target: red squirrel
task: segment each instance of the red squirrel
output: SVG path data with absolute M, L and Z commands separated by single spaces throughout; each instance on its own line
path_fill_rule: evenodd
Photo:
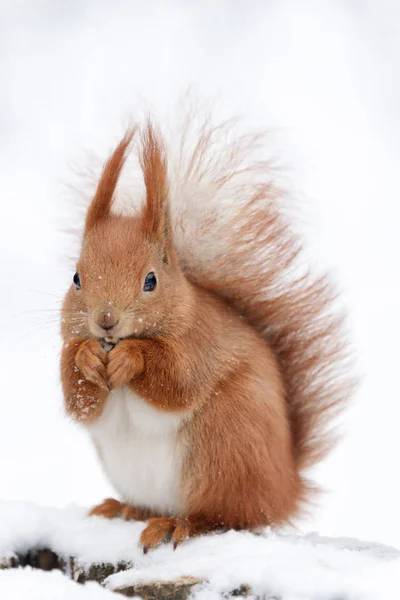
M 290 523 L 316 491 L 303 472 L 325 456 L 331 445 L 329 425 L 350 396 L 343 319 L 334 309 L 335 294 L 328 278 L 297 271 L 302 244 L 283 205 L 282 193 L 271 184 L 268 164 L 251 158 L 258 136 L 244 136 L 231 139 L 226 134 L 227 125 L 215 126 L 205 120 L 192 147 L 187 144 L 183 130 L 178 155 L 169 155 L 161 131 L 150 121 L 127 132 L 105 164 L 86 215 L 80 257 L 62 308 L 62 331 L 61 378 L 67 413 L 87 429 L 102 465 L 121 500 L 108 499 L 92 510 L 90 514 L 148 521 L 139 541 L 145 551 L 169 540 L 175 547 L 188 537 L 226 528 L 253 530 Z M 128 154 L 135 146 L 143 179 L 143 201 L 138 210 L 118 211 L 118 182 Z

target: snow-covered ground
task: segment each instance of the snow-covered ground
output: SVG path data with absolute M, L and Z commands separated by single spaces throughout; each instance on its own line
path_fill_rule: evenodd
M 400 8 L 395 0 L 347 2 L 332 0 L 257 0 L 205 0 L 201 2 L 108 0 L 78 0 L 70 2 L 3 0 L 0 4 L 0 198 L 3 229 L 0 238 L 1 391 L 0 412 L 0 499 L 28 500 L 60 507 L 74 501 L 87 507 L 112 494 L 85 434 L 64 418 L 58 375 L 58 306 L 73 273 L 73 262 L 65 256 L 65 183 L 71 181 L 69 163 L 79 163 L 82 148 L 94 150 L 103 158 L 122 130 L 122 123 L 139 107 L 148 106 L 163 115 L 189 83 L 204 97 L 218 97 L 221 115 L 243 114 L 249 127 L 271 127 L 271 146 L 290 173 L 294 194 L 304 205 L 303 229 L 310 243 L 310 257 L 319 264 L 331 266 L 344 292 L 363 379 L 356 402 L 343 419 L 344 441 L 314 474 L 327 491 L 309 519 L 298 524 L 302 531 L 318 530 L 321 535 L 358 537 L 400 547 L 400 487 L 396 457 L 400 455 L 398 384 L 398 341 L 400 337 L 399 204 L 400 124 Z
M 107 600 L 116 599 L 116 594 L 105 589 L 95 582 L 89 582 L 83 585 L 70 580 L 59 571 L 46 572 L 26 567 L 22 570 L 6 570 L 0 574 L 0 597 L 9 600 Z
M 386 546 L 349 539 L 332 539 L 313 534 L 302 536 L 291 534 L 278 534 L 267 530 L 261 535 L 235 531 L 188 540 L 174 552 L 171 545 L 164 545 L 144 556 L 138 542 L 144 523 L 87 517 L 84 509 L 72 506 L 65 509 L 51 509 L 30 504 L 2 502 L 0 506 L 1 535 L 0 540 L 0 558 L 38 548 L 50 548 L 61 557 L 75 557 L 76 562 L 84 568 L 94 563 L 125 561 L 134 564 L 134 568 L 108 577 L 105 582 L 107 589 L 114 589 L 140 582 L 173 581 L 181 577 L 192 576 L 207 582 L 195 589 L 194 597 L 200 600 L 219 598 L 221 593 L 228 593 L 244 584 L 250 586 L 254 595 L 276 597 L 289 600 L 333 600 L 339 598 L 354 600 L 398 599 L 400 595 L 400 552 Z M 67 598 L 67 593 L 74 594 L 74 585 L 61 582 L 60 575 L 38 576 L 28 571 L 3 572 L 0 578 L 0 597 L 8 600 L 25 596 L 4 594 L 9 588 L 22 589 L 20 579 L 45 590 L 44 598 Z M 90 598 L 95 586 L 87 586 L 87 596 L 81 596 Z M 49 596 L 59 586 L 59 595 Z M 76 597 L 80 599 L 81 589 L 76 589 Z

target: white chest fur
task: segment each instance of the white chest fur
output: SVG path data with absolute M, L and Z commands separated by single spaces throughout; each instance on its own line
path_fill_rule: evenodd
M 176 515 L 182 512 L 182 504 L 180 492 L 180 476 L 182 460 L 184 453 L 183 442 L 177 437 L 177 432 L 184 418 L 182 415 L 173 415 L 159 411 L 124 387 L 112 392 L 108 398 L 103 412 L 100 418 L 88 427 L 90 434 L 99 454 L 105 471 L 109 479 L 120 495 L 122 501 L 140 507 L 147 507 L 167 514 Z

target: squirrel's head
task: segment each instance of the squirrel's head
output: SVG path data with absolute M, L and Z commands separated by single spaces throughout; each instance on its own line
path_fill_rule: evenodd
M 170 224 L 169 195 L 166 160 L 163 145 L 149 123 L 141 139 L 140 159 L 146 191 L 146 200 L 140 212 L 135 216 L 124 216 L 113 214 L 111 210 L 116 186 L 126 158 L 126 154 L 135 132 L 131 131 L 126 134 L 105 165 L 95 194 L 87 213 L 81 253 L 63 311 L 63 321 L 72 334 L 91 337 L 120 339 L 130 337 L 147 337 L 159 334 L 174 327 L 179 317 L 180 306 L 184 306 L 186 281 L 180 269 L 174 248 Z

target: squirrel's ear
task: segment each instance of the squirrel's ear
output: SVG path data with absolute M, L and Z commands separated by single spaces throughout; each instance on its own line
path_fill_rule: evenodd
M 97 223 L 108 216 L 110 212 L 113 200 L 115 189 L 121 172 L 125 162 L 127 151 L 135 133 L 136 129 L 129 129 L 126 133 L 107 161 L 103 168 L 95 195 L 89 207 L 86 218 L 85 227 L 86 232 Z
M 144 180 L 146 191 L 146 200 L 142 215 L 142 226 L 145 233 L 149 238 L 161 244 L 167 260 L 168 248 L 171 239 L 170 226 L 169 201 L 169 190 L 167 174 L 167 162 L 163 143 L 159 135 L 158 136 L 149 120 L 142 134 L 142 140 L 140 156 L 140 161 L 143 172 Z

